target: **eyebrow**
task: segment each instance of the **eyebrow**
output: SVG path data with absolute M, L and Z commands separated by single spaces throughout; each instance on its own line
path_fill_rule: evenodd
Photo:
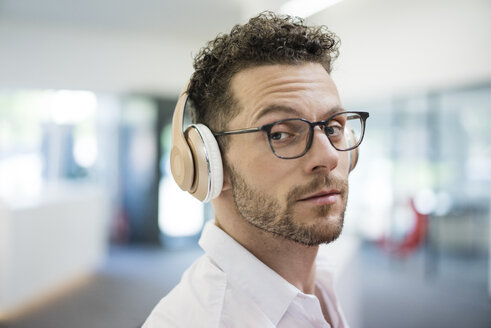
M 262 109 L 257 113 L 256 114 L 254 119 L 253 122 L 256 122 L 261 118 L 269 114 L 274 113 L 281 113 L 292 114 L 300 116 L 300 113 L 295 109 L 293 107 L 281 105 L 272 105 Z
M 303 114 L 299 112 L 299 111 L 292 107 L 283 105 L 273 105 L 266 107 L 258 112 L 258 114 L 257 112 L 253 121 L 255 123 L 261 118 L 269 114 L 274 113 L 281 113 L 297 115 L 297 116 L 302 118 Z M 335 106 L 330 109 L 326 115 L 326 118 L 331 116 L 336 113 L 341 112 L 346 110 L 340 106 Z

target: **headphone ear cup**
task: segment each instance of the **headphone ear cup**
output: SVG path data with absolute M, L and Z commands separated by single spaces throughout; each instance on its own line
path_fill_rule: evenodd
M 194 161 L 194 181 L 189 192 L 195 197 L 203 202 L 207 202 L 217 197 L 221 192 L 223 185 L 223 168 L 220 150 L 217 142 L 213 134 L 208 127 L 202 124 L 196 124 L 190 126 L 185 133 L 187 142 L 192 152 Z

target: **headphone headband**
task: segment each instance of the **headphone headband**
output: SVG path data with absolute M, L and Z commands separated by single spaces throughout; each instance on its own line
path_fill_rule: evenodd
M 181 93 L 173 115 L 172 132 L 171 164 L 171 170 L 174 178 L 181 189 L 187 191 L 191 189 L 194 177 L 193 157 L 190 149 L 188 145 L 182 129 L 184 118 L 184 112 L 188 96 L 187 93 L 188 84 L 186 87 Z

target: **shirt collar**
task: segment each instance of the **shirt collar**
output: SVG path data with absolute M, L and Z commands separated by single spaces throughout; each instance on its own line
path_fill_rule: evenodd
M 268 316 L 272 323 L 276 326 L 287 310 L 290 304 L 300 291 L 295 287 L 258 259 L 251 253 L 226 233 L 210 221 L 205 226 L 199 242 L 200 245 L 221 270 L 225 272 L 228 280 L 232 286 L 239 288 L 255 302 L 264 312 Z

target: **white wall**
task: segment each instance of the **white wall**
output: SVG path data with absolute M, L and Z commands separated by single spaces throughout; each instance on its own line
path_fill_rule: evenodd
M 0 73 L 0 88 L 42 88 L 85 89 L 108 92 L 118 92 L 135 91 L 159 93 L 177 93 L 192 72 L 191 57 L 192 48 L 184 41 L 176 39 L 171 36 L 148 35 L 131 32 L 88 28 L 83 29 L 70 26 L 61 27 L 52 25 L 40 25 L 3 22 L 0 26 Z
M 108 229 L 108 200 L 103 190 L 87 186 L 75 184 L 61 188 L 55 192 L 45 192 L 38 198 L 23 203 L 0 203 L 0 321 L 24 309 L 34 302 L 41 301 L 64 286 L 68 286 L 84 275 L 88 275 L 100 265 L 106 256 Z
M 309 22 L 319 24 L 325 24 L 342 38 L 341 53 L 333 74 L 342 95 L 346 99 L 359 99 L 438 88 L 444 88 L 478 83 L 491 80 L 491 0 L 467 0 L 463 1 L 435 0 L 346 0 L 312 17 Z

